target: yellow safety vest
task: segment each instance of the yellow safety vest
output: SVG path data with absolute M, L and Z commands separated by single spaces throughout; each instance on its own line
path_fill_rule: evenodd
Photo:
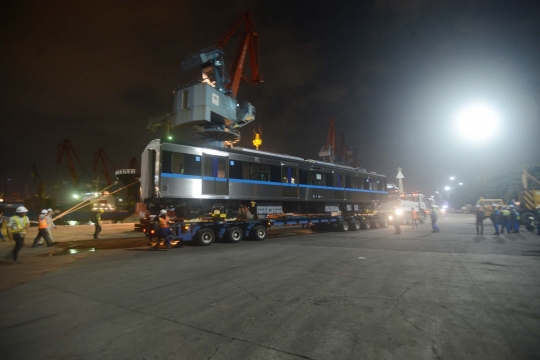
M 14 216 L 12 217 L 14 224 L 18 227 L 15 229 L 11 228 L 11 233 L 18 233 L 25 232 L 27 223 L 27 217 L 25 216 L 23 217 L 22 222 L 21 224 L 19 221 L 20 217 L 18 216 Z

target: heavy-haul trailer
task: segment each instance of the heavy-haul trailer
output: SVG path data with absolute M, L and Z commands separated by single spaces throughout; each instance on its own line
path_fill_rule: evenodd
M 265 239 L 271 227 L 276 226 L 283 226 L 306 225 L 313 231 L 319 232 L 326 231 L 356 231 L 362 228 L 367 229 L 372 227 L 363 225 L 366 220 L 364 216 L 336 216 L 309 215 L 305 216 L 287 216 L 271 219 L 258 219 L 223 221 L 194 221 L 176 222 L 170 225 L 175 239 L 184 242 L 194 242 L 202 246 L 208 246 L 217 240 L 238 243 L 244 239 L 248 239 L 260 241 Z M 158 224 L 147 219 L 143 219 L 139 228 L 142 231 L 151 239 L 159 236 Z M 381 222 L 381 227 L 388 227 L 388 221 Z

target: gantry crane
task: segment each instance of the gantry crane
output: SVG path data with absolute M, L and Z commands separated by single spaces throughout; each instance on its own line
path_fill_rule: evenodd
M 101 148 L 95 152 L 94 155 L 94 166 L 93 171 L 97 171 L 98 166 L 100 162 L 101 163 L 102 171 L 100 171 L 104 174 L 107 185 L 109 186 L 113 184 L 113 182 L 111 178 L 109 173 L 107 164 L 109 164 L 113 170 L 114 173 L 115 169 L 114 166 L 108 157 L 104 149 Z
M 165 137 L 170 138 L 169 130 L 179 126 L 192 127 L 191 137 L 207 142 L 213 142 L 216 146 L 237 143 L 240 138 L 239 128 L 249 123 L 255 119 L 255 109 L 247 100 L 240 104 L 236 100 L 241 79 L 253 85 L 263 82 L 259 69 L 258 35 L 249 13 L 244 13 L 225 36 L 217 45 L 201 51 L 182 62 L 182 69 L 186 70 L 199 66 L 201 70 L 201 77 L 196 84 L 185 87 L 178 87 L 174 92 L 174 99 L 173 114 L 168 113 L 150 119 L 147 128 L 156 131 L 160 127 L 165 128 Z M 223 49 L 243 23 L 244 29 L 229 77 L 226 72 Z M 243 74 L 247 56 L 249 57 L 251 72 L 251 79 L 246 78 Z
M 81 178 L 86 172 L 76 152 L 74 147 L 68 139 L 64 139 L 63 143 L 58 144 L 58 157 L 57 164 L 60 165 L 62 164 L 62 160 L 65 154 L 68 169 L 69 167 L 72 182 L 75 187 L 78 187 L 79 183 L 79 178 L 75 169 L 75 165 L 73 162 L 73 155 L 81 167 L 82 171 Z

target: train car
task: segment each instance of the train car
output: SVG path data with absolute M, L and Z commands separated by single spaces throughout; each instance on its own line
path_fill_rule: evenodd
M 375 208 L 377 204 L 387 201 L 388 195 L 385 176 L 360 169 L 292 156 L 241 148 L 226 149 L 172 144 L 157 139 L 150 142 L 142 154 L 141 169 L 141 196 L 151 213 L 157 213 L 161 208 L 174 209 L 176 216 L 180 219 L 194 219 L 206 214 L 225 219 L 236 218 L 241 206 L 248 206 L 251 214 L 256 218 L 264 218 L 268 215 L 288 213 L 305 214 L 329 214 L 339 212 L 343 214 L 359 214 Z

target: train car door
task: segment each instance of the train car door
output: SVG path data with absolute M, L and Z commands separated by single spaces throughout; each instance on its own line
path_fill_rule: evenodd
M 298 184 L 299 182 L 297 165 L 282 163 L 282 197 L 293 198 L 299 198 L 299 191 Z
M 228 158 L 226 157 L 217 156 L 204 154 L 203 157 L 202 195 L 228 195 L 229 191 L 228 182 Z
M 345 175 L 341 173 L 334 173 L 334 199 L 338 199 L 341 200 L 345 199 Z

